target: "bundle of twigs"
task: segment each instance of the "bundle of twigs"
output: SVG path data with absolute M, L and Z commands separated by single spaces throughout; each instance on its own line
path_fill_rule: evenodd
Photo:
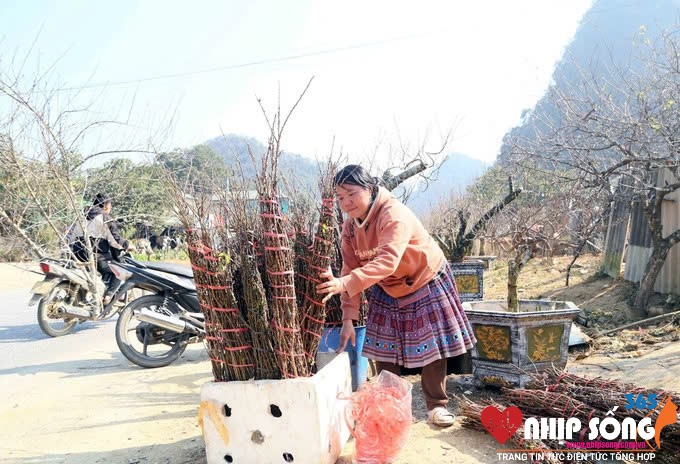
M 259 221 L 254 220 L 249 209 L 247 192 L 228 192 L 220 203 L 224 206 L 224 216 L 228 219 L 229 227 L 222 228 L 223 231 L 230 231 L 235 237 L 224 237 L 224 241 L 232 242 L 236 253 L 236 262 L 238 269 L 238 281 L 234 282 L 234 287 L 237 288 L 236 296 L 245 315 L 253 347 L 256 379 L 274 379 L 281 378 L 270 326 L 271 316 L 266 292 L 258 266 L 258 261 L 255 238 L 261 234 Z
M 220 278 L 216 261 L 212 260 L 212 252 L 206 255 L 200 235 L 188 226 L 190 224 L 184 224 L 186 231 L 186 238 L 188 246 L 188 252 L 194 273 L 194 282 L 202 287 L 196 289 L 199 294 L 199 301 L 211 306 L 222 306 L 216 300 L 215 295 L 206 291 L 209 286 L 221 286 L 226 285 L 226 279 Z M 227 351 L 221 346 L 219 335 L 220 328 L 216 313 L 204 310 L 205 318 L 206 344 L 215 380 L 220 381 L 228 380 L 233 376 L 228 367 Z M 201 273 L 195 268 L 206 269 L 210 273 Z
M 680 405 L 678 393 L 656 389 L 646 389 L 630 384 L 609 380 L 587 378 L 563 371 L 554 371 L 535 375 L 528 387 L 536 390 L 506 390 L 503 395 L 537 414 L 559 417 L 559 406 L 569 401 L 569 406 L 582 405 L 574 410 L 582 414 L 576 416 L 587 421 L 595 413 L 602 418 L 609 411 L 621 419 L 629 417 L 639 420 L 649 416 L 655 421 L 661 411 L 661 402 L 670 397 L 675 405 Z M 663 430 L 663 453 L 680 453 L 680 426 L 677 422 L 666 426 Z M 625 409 L 628 402 L 627 393 L 635 399 L 640 394 L 646 399 L 656 394 L 658 408 L 654 409 Z M 585 417 L 582 413 L 586 410 Z
M 308 266 L 309 259 L 312 251 L 312 244 L 313 228 L 315 220 L 315 209 L 313 206 L 313 194 L 293 184 L 292 180 L 284 180 L 284 184 L 292 202 L 292 210 L 289 216 L 293 231 L 293 241 L 296 297 L 299 309 L 303 306 L 305 301 L 306 277 L 309 271 Z M 300 311 L 298 316 L 303 317 L 302 311 Z
M 517 389 L 502 389 L 503 396 L 512 403 L 518 406 L 525 415 L 555 417 L 576 417 L 583 421 L 587 422 L 596 409 L 588 404 L 572 398 L 569 395 L 541 390 Z
M 248 327 L 238 308 L 232 286 L 231 256 L 226 238 L 218 233 L 224 229 L 215 226 L 211 218 L 213 211 L 213 197 L 220 186 L 205 174 L 191 173 L 182 179 L 174 172 L 167 169 L 164 173 L 165 180 L 172 193 L 176 212 L 185 229 L 189 255 L 200 305 L 205 317 L 206 343 L 212 365 L 214 377 L 216 381 L 247 380 L 254 376 L 254 360 Z
M 257 188 L 260 202 L 260 212 L 263 234 L 265 266 L 271 292 L 271 301 L 270 306 L 273 317 L 272 325 L 275 341 L 278 363 L 282 376 L 288 378 L 310 375 L 310 366 L 304 353 L 295 291 L 293 251 L 278 199 L 277 184 L 277 165 L 280 154 L 279 139 L 273 131 L 268 144 L 268 149 L 262 160 L 262 168 L 258 176 Z
M 224 250 L 220 251 L 212 248 L 209 234 L 187 227 L 188 250 L 194 273 L 194 278 L 200 304 L 205 315 L 206 337 L 215 376 L 217 381 L 247 380 L 253 377 L 255 366 L 248 328 L 240 313 L 232 287 L 232 277 L 230 269 L 230 255 Z
M 299 221 L 295 221 L 295 235 L 294 244 L 295 266 L 295 279 L 296 295 L 298 307 L 304 306 L 305 302 L 305 292 L 307 281 L 307 276 L 309 272 L 308 265 L 311 252 L 312 242 L 309 231 Z M 301 316 L 304 317 L 301 311 Z
M 494 406 L 501 410 L 506 407 L 492 401 L 485 402 L 484 404 L 474 402 L 466 398 L 459 403 L 461 415 L 465 416 L 462 421 L 462 426 L 468 428 L 479 430 L 485 430 L 481 420 L 482 411 L 489 406 Z M 515 446 L 520 449 L 539 451 L 548 451 L 552 449 L 558 449 L 559 443 L 555 442 L 538 440 L 525 440 L 523 427 L 519 427 L 510 438 Z M 548 456 L 542 456 L 541 458 L 531 462 L 540 463 L 560 464 L 561 461 L 553 459 Z M 581 461 L 585 463 L 594 463 L 594 461 Z
M 325 326 L 326 307 L 322 301 L 325 295 L 316 291 L 316 286 L 322 282 L 320 274 L 329 271 L 333 250 L 336 243 L 335 230 L 333 179 L 338 166 L 329 161 L 321 174 L 319 184 L 321 195 L 321 206 L 317 229 L 313 239 L 312 251 L 307 260 L 306 288 L 302 310 L 303 315 L 302 324 L 304 350 L 310 360 L 313 361 Z
M 333 274 L 337 276 L 341 274 L 342 269 L 341 238 L 341 230 L 344 220 L 343 213 L 336 204 L 335 213 L 335 225 L 333 232 L 335 243 L 332 252 L 331 267 Z M 335 296 L 327 302 L 326 311 L 326 317 L 325 321 L 327 326 L 341 326 L 343 321 L 342 318 L 342 311 L 339 297 Z M 357 325 L 361 326 L 365 325 L 367 310 L 368 312 L 368 304 L 364 291 L 360 296 L 360 304 Z
M 643 395 L 648 396 L 653 393 L 658 398 L 672 397 L 674 403 L 680 405 L 680 394 L 660 389 L 650 389 L 616 381 L 599 378 L 588 378 L 564 371 L 555 370 L 533 375 L 529 387 L 534 389 L 539 388 L 551 391 L 567 393 L 578 399 L 587 399 L 587 403 L 596 405 L 602 409 L 611 409 L 614 405 L 618 405 L 625 410 L 626 399 L 625 394 Z
M 271 318 L 265 291 L 254 253 L 254 248 L 251 240 L 241 240 L 240 277 L 243 291 L 242 295 L 247 309 L 247 315 L 254 351 L 254 355 L 256 366 L 255 379 L 273 379 L 280 378 L 280 371 L 275 350 L 270 323 Z

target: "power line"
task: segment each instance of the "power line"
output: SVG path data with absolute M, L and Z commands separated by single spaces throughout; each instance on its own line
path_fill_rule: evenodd
M 257 66 L 265 64 L 280 62 L 325 55 L 379 46 L 401 41 L 409 40 L 422 37 L 431 34 L 432 32 L 398 37 L 388 39 L 345 46 L 279 57 L 252 61 L 238 64 L 228 65 L 186 72 L 166 74 L 135 79 L 87 84 L 76 87 L 66 87 L 54 89 L 54 92 L 59 92 L 98 88 L 122 86 L 147 82 L 177 78 L 243 68 Z

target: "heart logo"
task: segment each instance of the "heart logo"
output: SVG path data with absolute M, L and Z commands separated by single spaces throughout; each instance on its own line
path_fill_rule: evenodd
M 481 412 L 481 420 L 482 424 L 486 429 L 500 444 L 504 444 L 515 432 L 519 428 L 522 423 L 523 417 L 522 413 L 519 408 L 512 406 L 507 408 L 501 412 L 496 406 L 488 406 Z

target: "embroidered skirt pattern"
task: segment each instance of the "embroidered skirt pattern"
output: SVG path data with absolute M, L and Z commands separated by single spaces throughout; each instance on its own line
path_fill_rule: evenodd
M 457 356 L 471 350 L 476 341 L 470 324 L 462 308 L 455 282 L 448 262 L 428 284 L 411 294 L 400 298 L 392 298 L 377 285 L 367 291 L 369 305 L 366 328 L 366 337 L 362 350 L 363 355 L 377 361 L 395 363 L 411 369 L 427 365 L 436 360 Z

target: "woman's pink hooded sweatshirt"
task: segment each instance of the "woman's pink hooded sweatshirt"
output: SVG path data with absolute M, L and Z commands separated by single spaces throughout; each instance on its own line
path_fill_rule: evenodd
M 405 297 L 426 285 L 440 270 L 445 260 L 443 252 L 419 220 L 411 210 L 391 195 L 389 191 L 381 187 L 363 223 L 350 218 L 344 222 L 342 232 L 342 250 L 343 266 L 340 274 L 346 291 L 341 294 L 343 319 L 357 320 L 360 302 L 360 293 L 376 283 L 389 295 L 395 298 Z

